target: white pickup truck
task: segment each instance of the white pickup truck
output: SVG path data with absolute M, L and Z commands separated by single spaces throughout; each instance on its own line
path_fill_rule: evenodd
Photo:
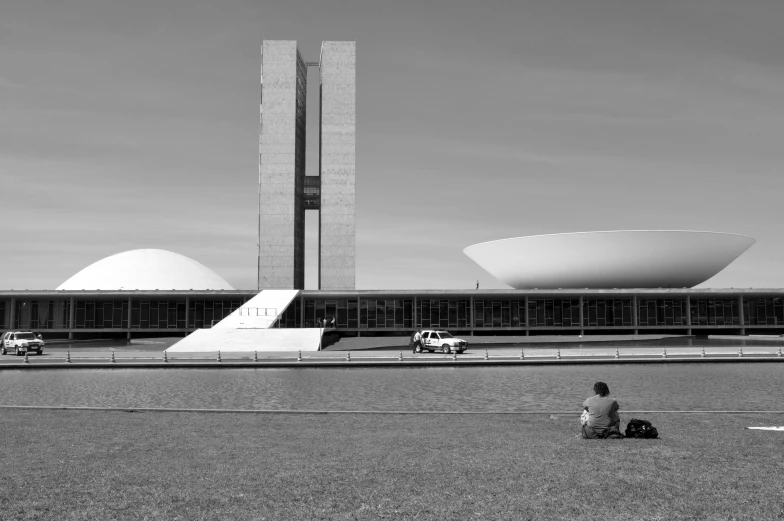
M 453 337 L 448 331 L 441 330 L 425 329 L 421 331 L 422 341 L 425 349 L 432 353 L 437 350 L 447 354 L 453 351 L 462 354 L 467 348 L 467 342 L 462 339 Z M 422 352 L 421 348 L 417 347 L 415 352 Z
M 12 331 L 4 333 L 1 341 L 0 352 L 5 355 L 11 352 L 18 356 L 33 352 L 42 356 L 45 344 L 42 338 L 29 331 Z

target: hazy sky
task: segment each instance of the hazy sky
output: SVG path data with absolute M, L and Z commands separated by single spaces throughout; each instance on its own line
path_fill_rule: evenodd
M 462 248 L 486 240 L 535 234 L 616 229 L 689 229 L 733 232 L 754 236 L 758 243 L 704 287 L 784 287 L 784 2 L 780 0 L 684 0 L 392 1 L 198 0 L 70 1 L 4 0 L 0 5 L 0 176 L 2 180 L 0 289 L 52 289 L 84 267 L 108 255 L 135 248 L 165 248 L 199 260 L 239 288 L 255 289 L 260 46 L 262 39 L 297 39 L 306 61 L 318 61 L 321 40 L 357 40 L 357 288 L 442 288 L 505 287 L 463 255 Z M 308 216 L 310 262 L 305 286 L 315 288 L 314 216 Z M 317 145 L 309 143 L 308 173 L 317 169 Z M 308 117 L 317 123 L 316 94 Z

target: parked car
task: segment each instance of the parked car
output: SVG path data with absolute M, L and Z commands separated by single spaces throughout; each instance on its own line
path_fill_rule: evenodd
M 39 355 L 43 354 L 45 344 L 40 335 L 36 336 L 33 332 L 27 331 L 11 331 L 5 333 L 2 337 L 0 351 L 3 355 L 13 352 L 17 356 L 33 352 Z
M 428 329 L 421 330 L 422 338 L 422 342 L 427 350 L 432 353 L 437 350 L 443 353 L 447 354 L 453 351 L 457 353 L 463 353 L 467 348 L 467 342 L 462 339 L 453 337 L 450 333 L 444 330 Z M 421 352 L 423 348 L 417 347 L 415 351 Z

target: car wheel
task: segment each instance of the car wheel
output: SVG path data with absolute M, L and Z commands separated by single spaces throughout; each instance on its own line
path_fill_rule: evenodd
M 15 356 L 20 356 L 21 353 L 20 352 L 19 348 L 15 348 Z
M 442 347 L 442 353 L 445 354 L 449 354 L 450 352 L 450 348 L 448 344 L 444 344 Z
M 459 354 L 463 354 L 465 350 L 459 350 L 458 352 Z
M 434 350 L 432 349 L 428 349 L 429 354 L 430 353 L 434 353 Z
M 418 345 L 417 347 L 416 345 L 415 352 L 417 353 L 421 353 L 422 351 L 422 347 Z

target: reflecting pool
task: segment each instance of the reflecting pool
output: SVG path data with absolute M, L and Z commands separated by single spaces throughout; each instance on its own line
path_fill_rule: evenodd
M 784 379 L 784 363 L 698 363 L 694 364 L 594 365 L 487 367 L 264 369 L 125 369 L 0 370 L 0 405 L 70 406 L 292 410 L 363 411 L 433 411 L 458 412 L 577 411 L 597 380 L 606 381 L 623 410 L 782 410 L 781 383 Z

